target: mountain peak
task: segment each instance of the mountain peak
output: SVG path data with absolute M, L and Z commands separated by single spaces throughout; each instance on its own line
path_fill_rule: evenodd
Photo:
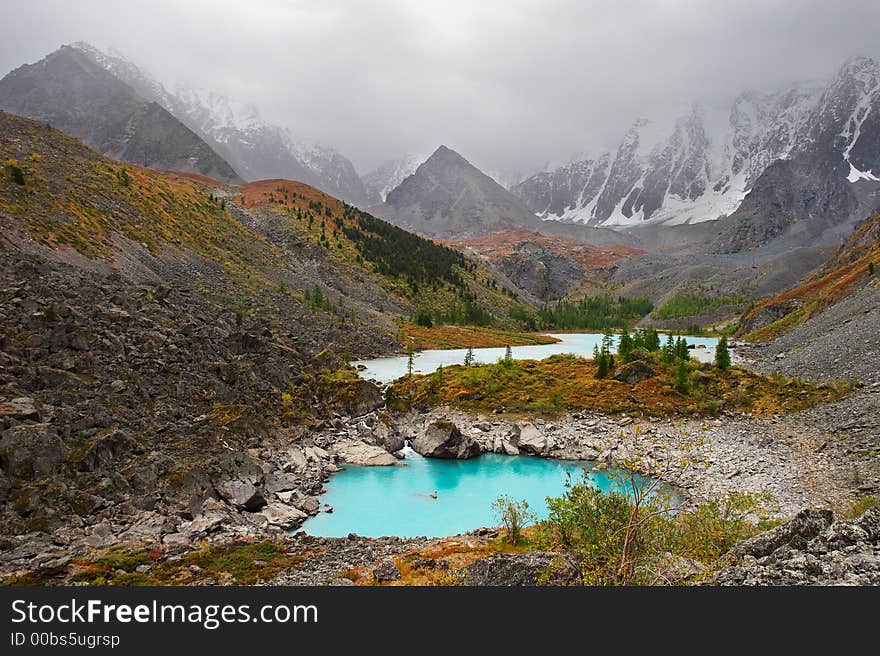
M 432 154 L 427 161 L 435 160 L 452 161 L 460 160 L 469 164 L 466 159 L 457 152 L 446 146 L 441 144 Z
M 451 238 L 462 238 L 524 226 L 535 226 L 538 220 L 520 200 L 458 153 L 444 145 L 440 145 L 429 158 L 387 195 L 383 213 L 398 225 L 432 237 Z

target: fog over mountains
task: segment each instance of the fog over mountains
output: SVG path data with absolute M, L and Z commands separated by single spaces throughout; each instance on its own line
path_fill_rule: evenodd
M 509 191 L 452 149 L 442 147 L 430 157 L 406 153 L 360 176 L 351 161 L 335 149 L 299 135 L 293 127 L 267 122 L 253 103 L 182 83 L 169 90 L 145 69 L 115 51 L 105 52 L 81 41 L 55 51 L 36 64 L 22 66 L 0 80 L 0 108 L 54 124 L 105 153 L 147 166 L 190 170 L 223 180 L 284 178 L 303 181 L 361 208 L 385 203 L 380 213 L 408 228 L 433 236 L 464 238 L 499 229 L 525 227 L 558 231 L 560 223 L 630 230 L 652 225 L 679 226 L 725 219 L 713 248 L 722 253 L 758 247 L 789 232 L 798 223 L 798 245 L 838 238 L 852 220 L 874 210 L 880 174 L 880 67 L 874 59 L 859 56 L 848 59 L 830 80 L 795 82 L 774 90 L 744 91 L 736 97 L 720 126 L 698 102 L 669 127 L 645 117 L 636 119 L 615 150 L 585 155 L 527 176 L 508 177 Z M 698 233 L 677 233 L 685 242 Z

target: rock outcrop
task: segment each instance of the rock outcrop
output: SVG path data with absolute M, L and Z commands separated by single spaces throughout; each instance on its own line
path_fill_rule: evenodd
M 855 521 L 835 520 L 831 511 L 803 510 L 788 522 L 771 530 L 735 545 L 728 556 L 733 562 L 716 572 L 710 582 L 723 585 L 880 585 L 880 507 L 874 506 Z
M 332 448 L 332 452 L 338 455 L 340 459 L 349 464 L 364 466 L 386 466 L 398 464 L 398 460 L 390 453 L 381 447 L 354 440 L 350 440 L 337 443 Z
M 576 584 L 578 580 L 577 570 L 558 553 L 548 552 L 532 552 L 515 554 L 504 553 L 478 560 L 464 568 L 458 574 L 459 580 L 463 585 L 482 586 L 527 586 Z
M 422 434 L 413 441 L 412 448 L 417 452 L 426 457 L 453 459 L 465 459 L 475 457 L 481 453 L 481 448 L 476 441 L 460 432 L 456 425 L 449 421 L 438 420 L 428 425 Z

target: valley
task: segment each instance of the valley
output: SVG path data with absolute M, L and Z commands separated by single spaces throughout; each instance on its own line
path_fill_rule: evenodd
M 829 82 L 736 98 L 724 141 L 708 136 L 699 106 L 675 123 L 672 134 L 645 151 L 639 120 L 615 151 L 540 172 L 506 188 L 446 145 L 361 177 L 338 151 L 306 142 L 226 98 L 181 86 L 172 93 L 125 58 L 78 42 L 0 79 L 0 581 L 5 585 L 328 584 L 880 584 L 880 341 L 880 227 L 876 120 L 880 71 L 873 59 L 851 58 Z M 633 531 L 634 497 L 650 515 L 640 566 L 613 568 L 591 549 L 601 542 L 588 510 Z M 113 120 L 94 120 L 108 106 Z

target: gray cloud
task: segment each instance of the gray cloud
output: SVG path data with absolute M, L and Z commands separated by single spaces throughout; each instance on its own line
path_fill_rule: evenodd
M 695 100 L 720 113 L 745 88 L 768 87 L 795 80 L 828 77 L 848 55 L 880 56 L 880 4 L 876 0 L 818 1 L 684 0 L 636 1 L 390 1 L 201 1 L 36 0 L 18 5 L 0 26 L 0 69 L 4 73 L 26 62 L 34 62 L 62 44 L 84 39 L 99 47 L 115 47 L 168 85 L 184 80 L 258 105 L 266 118 L 289 125 L 300 136 L 325 141 L 350 157 L 361 171 L 405 152 L 427 152 L 443 142 L 481 166 L 497 170 L 530 170 L 548 160 L 566 158 L 574 152 L 614 148 L 624 130 L 638 115 L 668 122 Z

